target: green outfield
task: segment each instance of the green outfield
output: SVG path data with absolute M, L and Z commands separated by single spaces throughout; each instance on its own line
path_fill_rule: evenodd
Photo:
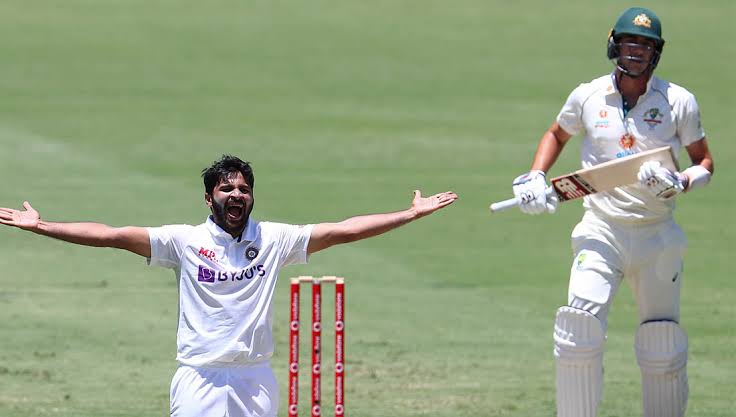
M 272 362 L 282 387 L 281 415 L 285 415 L 288 276 L 338 274 L 347 279 L 347 415 L 357 417 L 554 416 L 552 328 L 555 309 L 566 300 L 570 254 L 569 233 L 583 212 L 579 202 L 567 203 L 553 216 L 525 216 L 517 212 L 489 215 L 488 203 L 510 197 L 512 178 L 528 169 L 537 142 L 574 86 L 612 70 L 604 55 L 607 30 L 627 4 L 609 1 L 345 1 L 33 1 L 5 0 L 0 5 L 0 207 L 17 207 L 27 199 L 49 220 L 104 222 L 113 225 L 198 224 L 207 216 L 199 171 L 225 152 L 252 161 L 256 177 L 254 218 L 294 223 L 334 221 L 358 214 L 407 208 L 414 188 L 429 193 L 453 190 L 461 196 L 453 206 L 388 235 L 315 254 L 309 265 L 283 269 L 274 314 L 277 350 Z M 138 417 L 168 416 L 169 383 L 175 369 L 177 293 L 173 274 L 128 253 L 74 246 L 0 227 L 0 416 Z M 731 29 L 736 7 L 731 0 L 647 2 L 661 17 L 667 43 L 657 74 L 695 92 L 717 168 L 711 186 L 680 198 L 677 218 L 689 237 L 681 320 L 690 337 L 690 417 L 733 417 L 736 356 L 734 257 L 736 230 L 733 220 L 736 152 L 733 96 L 735 55 Z M 630 291 L 624 285 L 612 310 L 605 360 L 605 390 L 601 417 L 640 416 L 639 372 L 632 349 L 637 316 Z M 574 138 L 551 174 L 577 169 L 579 138 Z M 332 403 L 329 376 L 324 381 L 325 416 Z M 308 413 L 307 373 L 303 374 L 302 415 Z

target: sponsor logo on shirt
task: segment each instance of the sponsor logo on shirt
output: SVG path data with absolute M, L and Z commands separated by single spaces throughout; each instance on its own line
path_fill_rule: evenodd
M 622 135 L 619 142 L 620 146 L 626 150 L 627 150 L 631 149 L 634 145 L 636 141 L 635 137 L 631 134 L 629 133 L 625 133 L 627 134 Z
M 216 262 L 217 261 L 215 252 L 212 250 L 201 247 L 199 250 L 198 255 L 199 256 L 205 259 Z
M 619 144 L 624 150 L 616 154 L 616 157 L 619 158 L 637 153 L 632 149 L 636 143 L 636 139 L 634 135 L 629 133 L 624 133 L 626 134 L 622 135 L 619 141 Z
M 575 262 L 576 264 L 576 269 L 579 271 L 583 269 L 583 263 L 585 262 L 586 254 L 583 252 L 581 252 L 578 256 Z
M 649 125 L 650 130 L 652 130 L 658 125 L 662 123 L 662 114 L 658 108 L 651 108 L 645 112 L 643 121 Z
M 595 122 L 594 128 L 608 128 L 609 126 L 609 122 L 607 119 L 608 114 L 607 110 L 603 109 L 601 109 L 598 114 L 600 118 L 600 119 Z
M 238 281 L 249 280 L 255 277 L 264 277 L 266 272 L 264 265 L 260 264 L 236 271 L 222 271 L 214 270 L 202 265 L 199 265 L 198 270 L 198 282 L 206 282 L 211 283 L 225 281 Z

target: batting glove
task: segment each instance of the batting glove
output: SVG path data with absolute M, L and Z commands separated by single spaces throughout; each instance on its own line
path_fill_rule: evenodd
M 558 203 L 558 199 L 555 193 L 548 193 L 548 188 L 544 172 L 537 170 L 533 170 L 516 178 L 513 182 L 513 191 L 521 211 L 526 214 L 538 215 L 544 212 L 555 213 Z
M 641 165 L 638 174 L 638 179 L 641 185 L 650 191 L 654 195 L 661 200 L 668 200 L 685 190 L 685 185 L 687 181 L 687 177 L 680 173 L 672 171 L 662 166 L 659 161 L 647 161 Z

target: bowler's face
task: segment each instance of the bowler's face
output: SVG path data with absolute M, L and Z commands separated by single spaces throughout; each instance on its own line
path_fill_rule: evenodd
M 211 209 L 213 217 L 215 223 L 234 237 L 239 236 L 244 229 L 254 204 L 253 189 L 247 184 L 241 172 L 231 172 L 225 178 L 221 178 L 217 185 L 213 189 L 212 195 L 205 194 L 205 199 L 207 204 Z

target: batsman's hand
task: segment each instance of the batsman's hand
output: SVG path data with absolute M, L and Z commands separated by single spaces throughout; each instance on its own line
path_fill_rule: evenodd
M 638 179 L 641 185 L 648 190 L 660 200 L 667 200 L 671 199 L 684 190 L 687 178 L 678 172 L 674 172 L 662 166 L 659 161 L 647 161 L 641 165 L 638 174 Z
M 420 190 L 415 190 L 411 208 L 414 210 L 418 218 L 423 217 L 451 204 L 458 199 L 457 194 L 451 191 L 437 194 L 427 197 L 422 197 Z
M 521 211 L 526 214 L 537 215 L 546 212 L 551 213 L 555 212 L 559 201 L 555 193 L 547 193 L 548 188 L 544 172 L 538 170 L 534 170 L 516 177 L 513 182 L 513 192 L 518 202 L 518 206 Z
M 0 208 L 0 224 L 16 227 L 26 230 L 33 230 L 37 228 L 40 222 L 40 215 L 26 200 L 23 204 L 25 211 L 7 208 Z

